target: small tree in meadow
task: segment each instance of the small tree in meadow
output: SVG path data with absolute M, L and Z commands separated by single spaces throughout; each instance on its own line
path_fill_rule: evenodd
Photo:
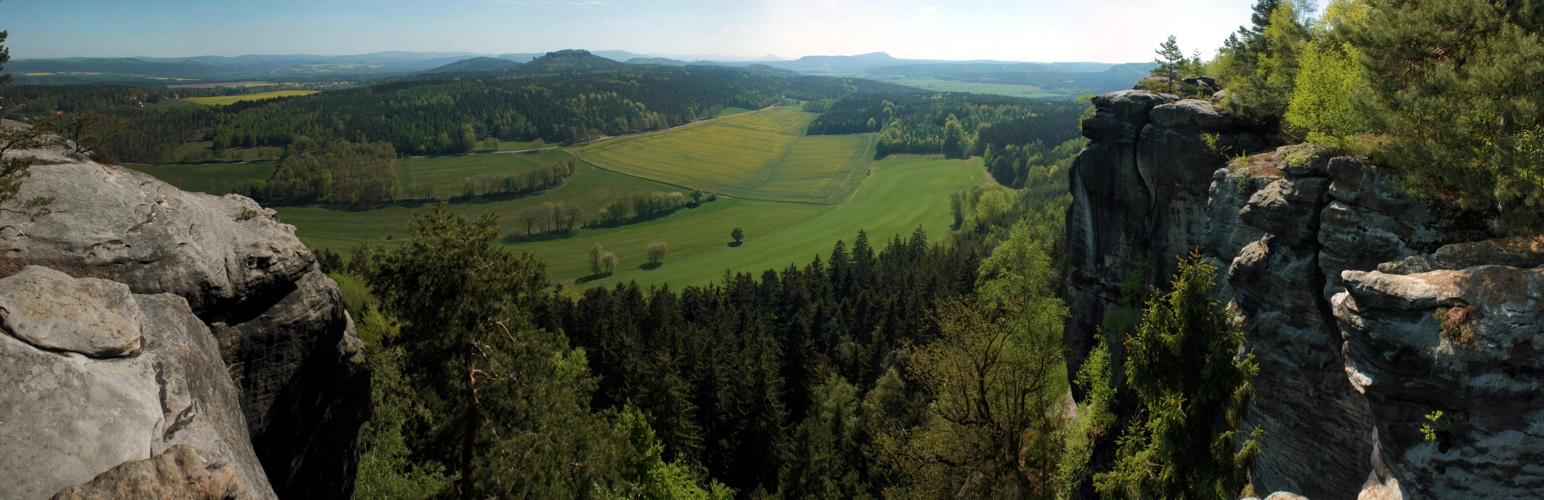
M 648 245 L 646 251 L 648 260 L 650 264 L 660 264 L 664 260 L 668 250 L 668 245 L 664 242 L 655 242 Z
M 592 273 L 592 275 L 598 276 L 602 274 L 603 266 L 603 256 L 605 253 L 601 244 L 597 242 L 592 247 L 590 253 L 589 262 Z
M 742 228 L 736 227 L 731 231 L 731 236 L 736 244 L 741 243 L 744 237 L 744 232 Z
M 601 265 L 605 275 L 609 275 L 613 274 L 619 263 L 619 258 L 612 252 L 607 252 L 600 257 Z

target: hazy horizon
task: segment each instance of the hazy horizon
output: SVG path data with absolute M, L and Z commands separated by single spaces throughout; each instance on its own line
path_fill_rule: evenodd
M 277 0 L 257 9 L 247 4 L 226 11 L 193 0 L 151 0 L 147 2 L 0 0 L 0 30 L 9 30 L 12 59 L 83 57 L 180 57 L 262 55 L 356 55 L 395 51 L 481 54 L 542 53 L 563 49 L 616 50 L 660 56 L 750 61 L 772 55 L 785 60 L 814 55 L 854 55 L 882 52 L 904 59 L 1122 63 L 1152 60 L 1154 48 L 1172 33 L 1187 53 L 1198 48 L 1208 57 L 1229 33 L 1248 22 L 1250 0 L 1095 1 L 1070 4 L 1041 0 L 982 0 L 965 2 L 848 0 L 745 1 L 731 4 L 697 0 L 648 3 L 637 0 L 448 0 L 434 4 L 404 0 L 336 0 L 321 2 Z

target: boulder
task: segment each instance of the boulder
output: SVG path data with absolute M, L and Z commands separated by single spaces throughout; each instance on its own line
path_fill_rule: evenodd
M 115 282 L 93 279 L 74 280 L 60 272 L 40 267 L 30 267 L 0 285 L 0 320 L 8 331 L 18 339 L 41 349 L 60 352 L 72 352 L 95 358 L 118 358 L 138 353 L 141 348 L 141 312 L 134 302 L 127 286 Z
M 199 500 L 232 500 L 248 497 L 230 464 L 223 462 L 206 464 L 191 447 L 179 444 L 152 458 L 123 463 L 97 476 L 87 483 L 67 488 L 54 495 L 52 500 L 98 500 L 144 498 Z
M 264 209 L 248 198 L 232 195 L 220 197 L 184 192 L 150 176 L 129 170 L 86 163 L 35 166 L 18 197 L 52 197 L 51 214 L 33 220 L 16 213 L 0 212 L 0 276 L 13 275 L 29 265 L 46 266 L 77 277 L 91 277 L 123 283 L 135 294 L 173 294 L 186 300 L 194 314 L 218 337 L 219 352 L 235 379 L 240 406 L 269 478 L 280 495 L 314 498 L 348 497 L 352 489 L 359 429 L 369 413 L 368 372 L 336 288 L 318 269 L 314 257 L 294 235 L 294 227 L 279 222 L 272 210 Z
M 1318 214 L 1329 179 L 1312 177 L 1305 178 L 1292 177 L 1277 179 L 1269 183 L 1250 197 L 1249 201 L 1239 212 L 1240 221 L 1294 244 L 1300 244 L 1317 238 L 1319 231 Z
M 82 483 L 122 463 L 147 459 L 176 445 L 186 445 L 204 457 L 226 463 L 247 498 L 275 498 L 254 452 L 236 393 L 212 335 L 180 296 L 162 295 L 133 295 L 131 301 L 75 301 L 85 309 L 62 315 L 55 323 L 59 328 L 90 329 L 89 324 L 68 324 L 73 319 L 85 321 L 103 317 L 136 317 L 141 350 L 129 355 L 109 358 L 93 357 L 83 352 L 35 345 L 15 335 L 9 327 L 0 332 L 0 377 L 10 388 L 0 392 L 0 466 L 10 479 L 0 482 L 0 498 L 45 498 L 63 488 Z M 127 294 L 126 285 L 74 278 L 45 268 L 29 267 L 14 276 L 0 279 L 0 302 L 18 304 L 17 297 L 40 289 L 81 291 L 115 288 Z

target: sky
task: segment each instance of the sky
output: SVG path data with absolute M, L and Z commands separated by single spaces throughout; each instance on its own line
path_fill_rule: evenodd
M 1197 48 L 1208 58 L 1230 32 L 1249 21 L 1250 0 L 657 0 L 149 0 L 0 0 L 0 30 L 9 30 L 12 59 L 31 58 L 293 54 L 348 55 L 394 50 L 422 52 L 535 53 L 571 48 L 676 56 L 711 55 L 750 59 L 764 56 L 847 55 L 880 52 L 911 59 L 1132 62 L 1153 60 L 1155 48 L 1172 33 L 1187 54 Z

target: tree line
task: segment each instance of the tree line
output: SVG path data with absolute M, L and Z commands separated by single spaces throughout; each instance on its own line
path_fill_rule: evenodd
M 337 140 L 321 143 L 303 137 L 288 146 L 273 177 L 266 180 L 246 181 L 236 184 L 232 190 L 264 203 L 277 205 L 324 204 L 371 204 L 391 202 L 395 199 L 399 181 L 393 168 L 397 156 L 389 143 L 354 143 L 344 140 Z

